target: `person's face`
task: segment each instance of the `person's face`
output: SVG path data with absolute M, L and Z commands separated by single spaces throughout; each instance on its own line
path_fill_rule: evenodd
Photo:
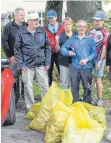
M 28 25 L 32 27 L 33 28 L 37 28 L 38 26 L 38 19 L 32 19 L 28 20 Z
M 98 29 L 102 28 L 104 24 L 104 20 L 94 20 L 93 23 L 95 28 Z
M 66 32 L 68 32 L 72 31 L 72 22 L 65 22 L 63 25 Z
M 57 20 L 57 16 L 50 18 L 48 18 L 48 22 L 52 25 L 54 25 L 55 24 Z
M 15 20 L 19 23 L 20 23 L 24 22 L 25 12 L 23 10 L 19 10 L 17 14 L 14 15 Z
M 85 22 L 80 22 L 77 27 L 78 34 L 85 34 L 87 30 L 87 26 Z

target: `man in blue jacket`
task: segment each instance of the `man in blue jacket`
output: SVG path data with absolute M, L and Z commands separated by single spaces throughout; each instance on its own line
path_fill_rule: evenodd
M 41 27 L 38 26 L 38 17 L 36 13 L 31 13 L 26 17 L 28 25 L 28 26 L 18 31 L 14 47 L 14 51 L 18 67 L 18 68 L 22 70 L 22 79 L 24 83 L 24 90 L 26 107 L 29 111 L 29 109 L 34 102 L 33 87 L 33 80 L 35 76 L 37 80 L 41 90 L 41 97 L 43 98 L 49 86 L 48 81 L 48 76 L 47 71 L 49 68 L 51 60 L 51 52 L 49 43 L 45 30 Z
M 79 20 L 77 23 L 77 28 L 78 34 L 69 38 L 69 39 L 61 48 L 61 53 L 65 56 L 71 56 L 72 58 L 71 76 L 72 79 L 71 84 L 71 88 L 74 102 L 80 101 L 79 100 L 79 89 L 80 81 L 81 79 L 84 89 L 84 95 L 83 100 L 86 102 L 91 103 L 92 99 L 91 98 L 91 91 L 90 89 L 92 81 L 92 70 L 93 66 L 92 61 L 96 55 L 96 46 L 94 41 L 90 36 L 86 35 L 87 27 L 87 22 L 84 20 Z

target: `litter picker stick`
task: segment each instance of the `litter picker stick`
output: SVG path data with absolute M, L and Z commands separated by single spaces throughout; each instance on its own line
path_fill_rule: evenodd
M 83 69 L 81 64 L 80 67 L 81 65 L 81 69 L 80 69 L 84 79 L 87 84 L 89 90 L 91 90 L 91 86 L 87 80 L 84 74 Z M 74 45 L 70 44 L 70 47 L 75 54 L 79 62 L 80 62 L 80 60 L 74 47 Z

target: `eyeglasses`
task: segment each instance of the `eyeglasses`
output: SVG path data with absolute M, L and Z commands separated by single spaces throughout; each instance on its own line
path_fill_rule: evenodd
M 78 28 L 88 28 L 85 26 L 78 26 Z

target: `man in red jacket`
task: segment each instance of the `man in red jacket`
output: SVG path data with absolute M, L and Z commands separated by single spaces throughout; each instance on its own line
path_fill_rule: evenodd
M 56 35 L 60 35 L 64 30 L 63 25 L 58 22 L 57 21 L 57 15 L 56 11 L 52 10 L 49 10 L 47 14 L 47 16 L 48 24 L 44 26 L 45 29 L 48 37 L 49 39 L 50 44 L 52 53 L 51 60 L 51 64 L 50 68 L 48 72 L 49 80 L 49 86 L 51 86 L 52 82 L 52 76 L 54 63 L 55 63 L 59 74 L 60 72 L 58 60 L 58 53 L 55 48 L 56 43 L 55 41 L 55 37 Z

